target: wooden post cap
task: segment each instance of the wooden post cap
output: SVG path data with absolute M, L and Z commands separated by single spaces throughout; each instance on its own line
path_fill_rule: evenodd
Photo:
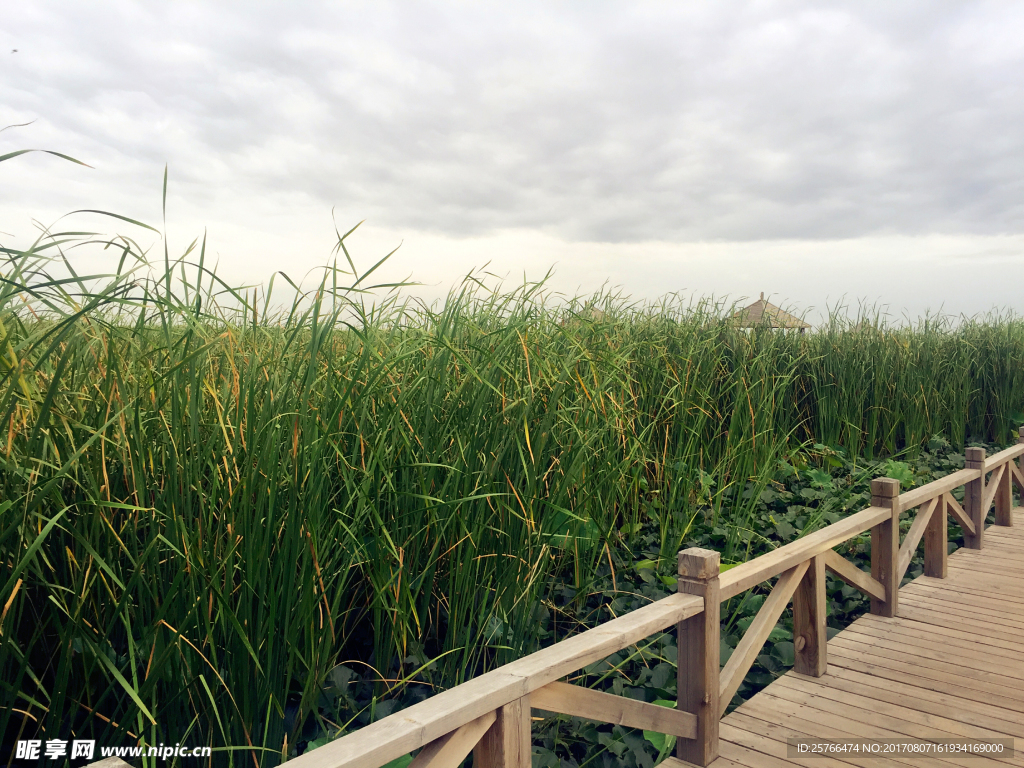
M 890 499 L 898 497 L 900 492 L 900 481 L 890 478 L 877 478 L 872 480 L 871 485 L 871 493 L 873 499 Z M 872 505 L 881 506 L 873 501 Z
M 985 458 L 985 449 L 978 447 L 968 447 L 965 452 L 966 465 L 970 468 L 976 468 L 983 465 Z
M 678 573 L 680 577 L 692 580 L 705 581 L 718 576 L 720 571 L 720 554 L 716 551 L 693 547 L 679 552 L 678 559 Z
M 1019 442 L 1024 442 L 1024 426 L 1020 426 L 1018 431 L 1019 437 Z

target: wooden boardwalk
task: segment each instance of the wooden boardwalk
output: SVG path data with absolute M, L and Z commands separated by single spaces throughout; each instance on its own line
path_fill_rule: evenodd
M 865 614 L 827 643 L 827 672 L 819 678 L 789 672 L 720 721 L 720 757 L 711 764 L 716 768 L 769 768 L 794 765 L 833 766 L 981 766 L 999 763 L 1024 766 L 1024 508 L 1013 509 L 1013 527 L 993 526 L 986 528 L 984 550 L 960 549 L 948 557 L 948 579 L 920 577 L 899 590 L 899 607 L 895 619 Z M 787 758 L 787 739 L 794 738 L 937 739 L 953 738 L 1014 739 L 1013 758 L 965 757 Z
M 289 761 L 290 768 L 376 768 L 414 752 L 409 768 L 459 768 L 472 751 L 474 768 L 531 768 L 533 711 L 549 712 L 676 736 L 676 756 L 664 760 L 662 767 L 773 768 L 796 765 L 877 767 L 1024 765 L 1024 693 L 1024 508 L 1014 508 L 1014 487 L 1024 500 L 1024 425 L 1017 444 L 988 457 L 982 447 L 966 447 L 964 468 L 904 493 L 897 478 L 871 480 L 871 506 L 722 572 L 719 553 L 694 546 L 678 553 L 677 592 L 467 681 Z M 565 682 L 573 673 L 673 626 L 677 629 L 678 701 L 674 709 Z M 726 716 L 725 711 L 782 614 L 792 604 L 795 668 Z M 791 739 L 839 740 L 902 741 L 931 747 L 933 754 L 789 756 Z M 774 580 L 774 584 L 723 667 L 720 663 L 721 603 Z M 871 597 L 870 612 L 827 641 L 826 571 Z M 934 754 L 935 745 L 946 740 L 1001 742 L 1015 751 L 995 756 L 958 753 Z M 870 531 L 870 573 L 844 557 L 834 548 Z M 900 590 L 899 583 L 922 545 L 925 574 Z M 959 525 L 965 547 L 948 556 L 949 522 Z M 911 524 L 901 537 L 903 514 Z M 994 526 L 984 525 L 994 506 Z M 952 493 L 962 488 L 962 503 Z

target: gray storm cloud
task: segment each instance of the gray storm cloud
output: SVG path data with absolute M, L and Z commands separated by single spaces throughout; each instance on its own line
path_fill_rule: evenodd
M 234 194 L 335 206 L 381 225 L 464 236 L 522 227 L 574 241 L 828 239 L 881 235 L 1020 233 L 1024 215 L 1024 6 L 1006 3 L 867 3 L 533 4 L 291 4 L 279 6 L 180 3 L 163 5 L 34 3 L 8 7 L 0 24 L 5 48 L 0 94 L 8 123 L 39 119 L 33 127 L 3 134 L 4 146 L 47 141 L 93 162 L 170 163 L 187 197 L 200 206 Z M 126 179 L 118 194 L 130 202 L 140 181 Z M 18 170 L 22 186 L 39 171 Z

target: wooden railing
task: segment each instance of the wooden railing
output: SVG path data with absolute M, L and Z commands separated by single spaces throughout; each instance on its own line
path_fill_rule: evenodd
M 474 768 L 531 768 L 531 708 L 676 735 L 678 759 L 705 767 L 717 757 L 719 721 L 788 603 L 792 602 L 796 671 L 818 677 L 826 671 L 825 576 L 826 570 L 871 597 L 871 613 L 887 617 L 896 616 L 899 585 L 923 537 L 925 575 L 946 578 L 947 519 L 950 514 L 961 526 L 967 548 L 982 548 L 986 515 L 994 503 L 996 525 L 1011 525 L 1012 483 L 1024 494 L 1024 430 L 1021 426 L 1019 444 L 987 458 L 982 448 L 967 448 L 965 469 L 903 494 L 896 479 L 874 479 L 870 507 L 720 575 L 719 553 L 694 547 L 678 553 L 678 593 L 485 674 L 289 761 L 291 768 L 374 768 L 419 749 L 410 768 L 455 768 L 474 750 Z M 558 681 L 563 677 L 675 624 L 678 629 L 678 705 L 674 710 Z M 723 669 L 719 663 L 720 603 L 777 576 L 776 583 Z M 871 573 L 867 573 L 832 550 L 836 545 L 871 530 Z M 899 515 L 915 508 L 919 511 L 901 545 L 899 537 Z M 965 486 L 963 506 L 954 499 L 950 491 Z

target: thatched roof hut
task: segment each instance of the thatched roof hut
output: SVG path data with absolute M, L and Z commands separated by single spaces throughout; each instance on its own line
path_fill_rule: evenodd
M 799 318 L 766 301 L 762 292 L 759 300 L 747 307 L 736 312 L 729 318 L 729 322 L 741 328 L 749 328 L 765 326 L 782 329 L 795 329 L 802 333 L 811 326 Z

